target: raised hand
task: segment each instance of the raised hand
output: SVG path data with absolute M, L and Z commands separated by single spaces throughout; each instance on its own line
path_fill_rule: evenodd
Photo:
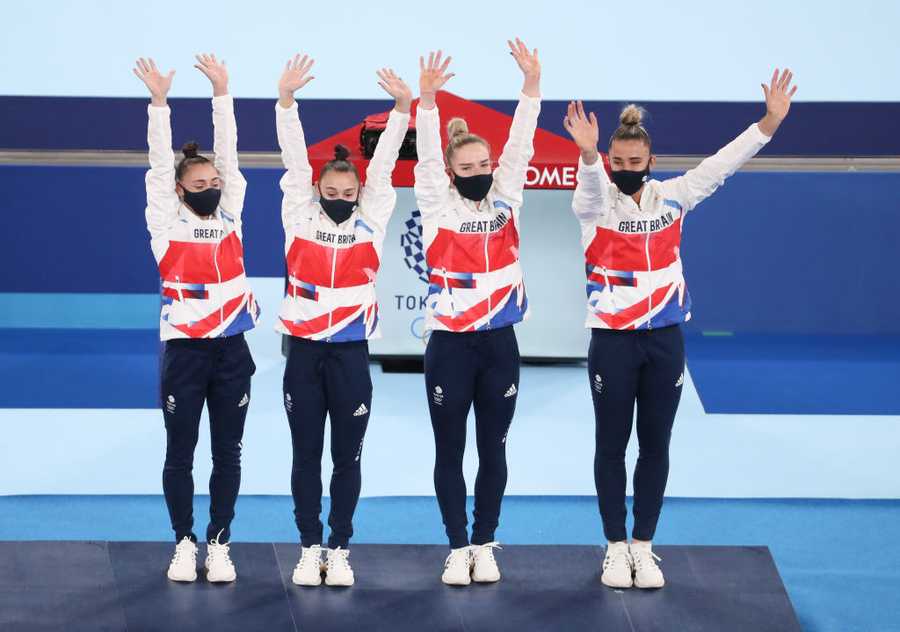
M 147 87 L 151 94 L 151 102 L 156 106 L 165 106 L 167 94 L 171 86 L 175 71 L 171 70 L 167 75 L 162 75 L 157 68 L 152 58 L 145 59 L 140 57 L 135 63 L 134 73 Z
M 308 74 L 315 62 L 315 60 L 306 55 L 301 56 L 298 52 L 293 58 L 288 60 L 278 84 L 279 94 L 279 103 L 285 108 L 291 107 L 294 101 L 294 93 L 315 78 Z
M 198 62 L 194 67 L 201 71 L 210 81 L 213 87 L 213 96 L 221 96 L 228 93 L 228 75 L 224 60 L 219 61 L 214 54 L 199 54 L 195 56 Z
M 383 68 L 375 73 L 379 78 L 378 85 L 395 99 L 396 106 L 394 107 L 400 112 L 409 113 L 412 99 L 412 94 L 411 90 L 406 83 L 389 68 Z
M 429 109 L 434 108 L 436 92 L 441 89 L 446 82 L 455 75 L 446 72 L 453 57 L 448 57 L 442 61 L 442 51 L 430 52 L 426 63 L 424 57 L 420 57 L 420 77 L 419 81 L 420 95 L 420 106 Z
M 567 115 L 563 120 L 563 126 L 573 139 L 581 152 L 583 162 L 588 165 L 593 164 L 597 161 L 599 154 L 597 148 L 599 137 L 599 126 L 595 115 L 592 111 L 586 116 L 582 101 L 573 101 L 568 104 Z
M 772 136 L 789 112 L 792 98 L 797 90 L 797 86 L 790 87 L 793 75 L 789 69 L 785 69 L 779 74 L 777 67 L 773 74 L 769 85 L 761 84 L 764 92 L 766 105 L 766 114 L 759 123 L 760 130 L 768 136 Z
M 523 87 L 523 93 L 532 97 L 540 97 L 539 89 L 541 69 L 537 49 L 530 51 L 524 43 L 518 37 L 514 41 L 508 40 L 508 44 L 511 54 L 522 71 L 525 79 Z

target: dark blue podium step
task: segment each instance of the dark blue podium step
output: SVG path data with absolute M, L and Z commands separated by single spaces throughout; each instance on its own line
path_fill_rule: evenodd
M 603 549 L 585 546 L 510 546 L 497 553 L 504 579 L 498 584 L 448 588 L 439 578 L 446 551 L 444 546 L 354 545 L 351 556 L 357 580 L 353 588 L 301 587 L 291 584 L 291 573 L 300 552 L 295 544 L 236 543 L 231 548 L 239 578 L 232 584 L 216 585 L 206 582 L 201 569 L 197 583 L 179 585 L 166 579 L 165 570 L 174 545 L 170 543 L 82 542 L 1 542 L 0 547 L 0 630 L 110 630 L 297 631 L 368 630 L 403 631 L 557 630 L 664 631 L 795 632 L 801 629 L 767 547 L 657 546 L 667 580 L 666 588 L 652 591 L 608 589 L 598 582 Z M 202 567 L 203 546 L 197 564 Z

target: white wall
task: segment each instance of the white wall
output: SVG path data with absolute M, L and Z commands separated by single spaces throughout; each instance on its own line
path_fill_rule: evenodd
M 317 57 L 316 79 L 306 92 L 310 98 L 381 97 L 373 72 L 377 65 L 391 65 L 409 80 L 416 80 L 418 53 L 440 47 L 454 54 L 457 76 L 447 88 L 472 99 L 512 98 L 519 86 L 518 70 L 505 52 L 505 38 L 518 35 L 541 50 L 544 68 L 543 92 L 547 99 L 676 100 L 755 100 L 761 97 L 759 84 L 775 66 L 787 64 L 796 70 L 801 100 L 900 101 L 900 3 L 892 0 L 820 1 L 760 0 L 744 3 L 707 0 L 607 2 L 595 0 L 552 3 L 524 0 L 515 3 L 457 0 L 453 3 L 270 0 L 202 2 L 178 0 L 131 2 L 120 0 L 45 0 L 41 2 L 2 2 L 0 16 L 4 32 L 0 42 L 0 95 L 38 95 L 143 96 L 143 87 L 129 70 L 135 56 L 153 55 L 163 67 L 178 69 L 172 96 L 206 96 L 209 87 L 191 64 L 194 51 L 215 51 L 227 60 L 233 72 L 232 93 L 245 97 L 272 97 L 281 65 L 294 50 L 310 51 Z

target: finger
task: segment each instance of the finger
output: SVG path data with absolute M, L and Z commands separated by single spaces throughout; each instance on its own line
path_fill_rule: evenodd
M 149 58 L 149 62 L 150 66 L 153 71 L 157 71 L 157 68 L 153 59 L 154 58 Z
M 300 88 L 301 88 L 316 78 L 314 76 L 310 76 L 305 78 L 300 82 Z
M 443 55 L 443 54 L 442 50 L 438 50 L 435 57 L 435 67 L 440 67 L 442 63 Z
M 564 117 L 563 120 L 563 126 L 566 131 L 570 133 L 572 133 L 572 125 L 568 117 Z
M 575 117 L 575 106 L 574 101 L 570 101 L 567 107 L 567 119 L 571 119 Z
M 143 76 L 137 68 L 132 68 L 133 72 L 135 75 L 136 76 L 144 82 L 146 83 Z
M 787 91 L 790 86 L 793 77 L 793 73 L 789 71 L 786 78 L 783 83 L 782 88 L 783 91 Z
M 776 86 L 776 82 L 778 77 L 779 71 L 777 67 L 774 72 L 770 81 L 769 88 L 770 91 L 774 90 Z
M 388 79 L 384 71 L 383 70 L 379 70 L 375 72 L 377 76 L 378 76 L 380 81 L 386 82 Z
M 200 54 L 196 54 L 195 57 L 199 64 L 204 65 L 205 65 L 204 56 Z
M 442 65 L 440 69 L 441 74 L 445 74 L 452 60 L 452 56 L 448 56 Z
M 785 69 L 782 74 L 781 79 L 779 85 L 780 89 L 784 90 L 786 87 L 790 77 L 791 73 L 789 69 Z
M 390 91 L 387 85 L 387 84 L 382 81 L 379 81 L 377 82 L 380 87 L 387 92 L 390 93 Z
M 145 74 L 149 72 L 150 70 L 148 65 L 145 59 L 144 58 L 140 58 L 138 63 L 141 69 Z
M 794 86 L 788 94 L 788 98 L 792 98 L 797 91 L 797 86 Z
M 510 52 L 514 53 L 516 49 L 515 48 L 512 41 L 511 40 L 507 40 L 508 46 L 510 50 Z
M 591 127 L 592 127 L 594 131 L 598 131 L 599 129 L 598 121 L 594 112 L 590 112 L 589 116 Z
M 166 77 L 167 81 L 171 82 L 174 76 L 176 71 L 173 69 L 174 70 L 170 70 Z
M 315 59 L 309 59 L 306 63 L 301 69 L 302 74 L 305 74 L 309 72 L 313 66 L 315 62 Z
M 215 54 L 210 54 L 210 58 L 212 63 L 214 64 L 218 63 L 216 58 Z
M 432 50 L 432 52 L 429 52 L 429 55 L 427 68 L 431 71 L 434 67 L 434 62 L 435 54 Z
M 210 79 L 212 78 L 209 72 L 206 67 L 200 64 L 195 64 L 194 67 L 201 71 L 206 77 Z
M 536 47 L 534 50 L 533 48 L 532 56 L 535 61 L 538 61 L 538 50 Z
M 766 84 L 762 83 L 761 86 L 764 92 L 764 96 L 766 101 L 768 102 L 769 98 L 769 93 L 770 95 L 769 89 L 766 85 Z

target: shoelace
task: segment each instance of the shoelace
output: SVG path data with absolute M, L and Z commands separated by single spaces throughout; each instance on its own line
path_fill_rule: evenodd
M 499 542 L 493 541 L 482 545 L 478 545 L 480 551 L 488 556 L 488 558 L 491 562 L 495 561 L 493 553 L 493 549 L 497 549 L 502 550 L 502 547 Z
M 603 566 L 604 570 L 613 566 L 620 562 L 620 561 L 630 566 L 629 561 L 629 551 L 625 548 L 619 548 L 611 554 L 609 553 L 609 549 L 607 549 L 607 554 L 604 559 Z
M 450 552 L 445 561 L 444 568 L 446 569 L 450 567 L 452 560 L 457 559 L 462 563 L 468 564 L 471 559 L 471 553 L 470 549 L 467 549 L 463 551 L 455 550 Z
M 649 549 L 641 549 L 639 548 L 636 555 L 633 551 L 632 556 L 636 569 L 643 570 L 645 563 L 648 569 L 657 568 L 656 561 L 661 561 L 661 558 L 654 553 Z
M 232 563 L 229 554 L 229 543 L 220 543 L 218 539 L 222 532 L 221 530 L 215 538 L 208 543 L 208 552 L 212 558 L 220 558 L 222 562 L 229 565 Z
M 308 565 L 314 565 L 319 569 L 321 566 L 321 547 L 316 546 L 306 548 L 302 552 L 301 557 L 296 567 L 301 570 L 305 569 Z
M 348 555 L 349 557 L 349 550 L 338 547 L 332 550 L 328 556 L 327 563 L 329 570 L 334 568 L 337 566 L 341 566 L 343 570 L 349 570 Z
M 189 538 L 185 537 L 176 547 L 173 559 L 174 564 L 179 564 L 188 557 L 192 557 L 196 561 L 196 549 L 193 547 L 189 547 L 186 543 L 194 544 Z

